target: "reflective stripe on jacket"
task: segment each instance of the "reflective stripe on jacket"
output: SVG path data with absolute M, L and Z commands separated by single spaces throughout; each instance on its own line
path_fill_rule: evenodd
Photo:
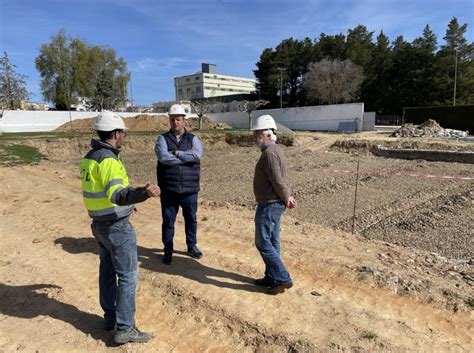
M 91 144 L 92 148 L 83 159 L 80 166 L 84 204 L 91 218 L 102 221 L 110 221 L 122 218 L 130 215 L 133 210 L 133 205 L 128 205 L 120 206 L 116 204 L 119 194 L 121 190 L 128 187 L 129 182 L 125 167 L 119 156 L 119 151 L 103 141 L 92 140 Z

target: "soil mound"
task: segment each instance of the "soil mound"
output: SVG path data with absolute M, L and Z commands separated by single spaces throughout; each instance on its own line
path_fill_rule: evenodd
M 165 131 L 169 129 L 169 120 L 167 115 L 148 115 L 142 114 L 134 117 L 124 118 L 125 123 L 129 130 L 130 131 Z M 53 131 L 66 132 L 72 131 L 79 132 L 91 132 L 94 122 L 95 117 L 90 117 L 92 118 L 78 119 L 64 124 Z M 203 120 L 203 130 L 224 129 L 229 128 L 228 124 L 214 122 L 208 118 L 204 117 Z M 199 123 L 199 118 L 191 118 L 186 120 L 186 125 L 189 130 L 194 130 L 198 129 Z

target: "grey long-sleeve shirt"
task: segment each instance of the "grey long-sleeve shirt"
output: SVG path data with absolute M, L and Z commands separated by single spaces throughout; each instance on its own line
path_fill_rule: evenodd
M 271 143 L 263 148 L 261 156 L 256 165 L 253 186 L 255 198 L 258 203 L 266 202 L 283 201 L 286 205 L 291 194 L 291 190 L 289 186 L 287 172 L 287 163 L 282 150 L 277 144 Z

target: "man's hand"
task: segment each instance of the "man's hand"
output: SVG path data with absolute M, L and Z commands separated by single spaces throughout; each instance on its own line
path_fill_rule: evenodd
M 145 186 L 146 191 L 148 196 L 151 197 L 156 197 L 156 196 L 160 195 L 161 190 L 160 189 L 158 186 L 153 184 L 147 183 Z
M 292 196 L 290 196 L 287 203 L 287 207 L 290 209 L 292 209 L 296 207 L 297 206 L 297 202 L 295 198 Z

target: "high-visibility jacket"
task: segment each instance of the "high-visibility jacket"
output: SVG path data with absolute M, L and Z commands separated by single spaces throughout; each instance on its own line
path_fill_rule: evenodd
M 148 198 L 145 188 L 133 188 L 129 187 L 129 181 L 125 167 L 119 155 L 119 151 L 109 144 L 105 142 L 92 139 L 91 144 L 92 150 L 87 153 L 80 165 L 80 171 L 82 182 L 83 198 L 84 204 L 91 218 L 100 221 L 113 221 L 128 216 L 133 212 L 133 203 L 142 202 Z

